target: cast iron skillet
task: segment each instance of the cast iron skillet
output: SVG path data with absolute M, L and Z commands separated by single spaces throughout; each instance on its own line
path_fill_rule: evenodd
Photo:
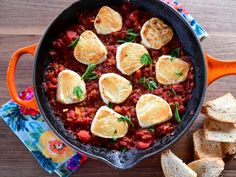
M 170 24 L 179 38 L 187 54 L 192 60 L 195 73 L 195 88 L 193 92 L 193 95 L 187 106 L 186 112 L 183 116 L 182 121 L 173 132 L 172 134 L 155 141 L 154 145 L 148 149 L 142 150 L 135 149 L 129 150 L 123 153 L 118 151 L 114 152 L 109 149 L 96 147 L 92 147 L 89 145 L 85 145 L 74 139 L 72 135 L 65 129 L 59 119 L 54 116 L 51 110 L 44 91 L 42 87 L 44 73 L 46 68 L 50 62 L 48 49 L 49 50 L 52 42 L 58 35 L 62 31 L 76 20 L 76 14 L 82 11 L 97 8 L 104 5 L 118 5 L 122 3 L 122 0 L 79 0 L 63 11 L 49 26 L 42 37 L 38 45 L 35 44 L 18 50 L 13 55 L 8 67 L 7 79 L 9 91 L 11 96 L 16 103 L 39 110 L 52 129 L 62 140 L 75 149 L 92 158 L 100 160 L 118 169 L 127 169 L 132 167 L 145 158 L 152 155 L 160 152 L 167 148 L 178 140 L 189 128 L 197 117 L 203 102 L 207 84 L 224 75 L 232 74 L 236 74 L 236 62 L 223 62 L 204 54 L 201 44 L 188 24 L 176 11 L 164 3 L 158 0 L 130 0 L 134 5 L 144 9 L 149 12 L 154 16 L 159 17 L 163 19 Z M 35 60 L 33 70 L 33 84 L 36 97 L 28 101 L 24 101 L 19 98 L 14 83 L 14 73 L 17 62 L 22 54 L 26 53 L 29 53 L 35 56 Z M 208 67 L 207 69 L 206 60 L 207 59 Z M 36 46 L 37 47 L 36 54 L 35 52 Z M 207 76 L 207 70 L 209 75 Z

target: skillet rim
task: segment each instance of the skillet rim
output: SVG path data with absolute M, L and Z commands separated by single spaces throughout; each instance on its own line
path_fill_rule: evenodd
M 33 68 L 33 83 L 35 96 L 40 112 L 48 124 L 49 126 L 57 136 L 61 139 L 69 146 L 87 156 L 90 158 L 104 162 L 110 166 L 116 169 L 122 170 L 129 169 L 133 167 L 139 163 L 139 162 L 148 157 L 161 152 L 168 148 L 179 140 L 187 131 L 192 125 L 198 116 L 203 103 L 205 96 L 207 84 L 207 66 L 203 48 L 200 41 L 191 27 L 188 23 L 177 11 L 161 0 L 152 0 L 156 3 L 160 3 L 167 8 L 175 15 L 185 24 L 184 28 L 186 27 L 192 34 L 199 47 L 203 61 L 204 69 L 204 77 L 203 86 L 201 98 L 194 115 L 191 118 L 191 119 L 185 128 L 169 143 L 165 144 L 165 146 L 150 153 L 147 153 L 141 157 L 140 157 L 134 162 L 127 166 L 119 166 L 113 163 L 107 159 L 103 157 L 93 154 L 81 149 L 73 144 L 65 137 L 59 133 L 48 118 L 39 100 L 40 95 L 38 94 L 36 85 L 36 73 L 37 61 L 39 54 L 40 49 L 42 42 L 50 28 L 54 25 L 56 21 L 60 19 L 64 13 L 78 3 L 83 0 L 78 0 L 65 8 L 53 19 L 47 27 L 39 41 L 38 45 L 36 50 L 34 63 Z

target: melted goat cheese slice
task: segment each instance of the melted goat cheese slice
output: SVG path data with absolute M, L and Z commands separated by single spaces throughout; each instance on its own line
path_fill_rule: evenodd
M 57 101 L 63 104 L 70 104 L 79 102 L 83 101 L 86 97 L 86 88 L 85 83 L 77 73 L 71 70 L 67 69 L 62 71 L 61 71 L 58 76 L 57 93 Z M 78 98 L 75 93 L 75 90 L 76 86 L 79 90 L 80 89 L 81 96 L 82 97 Z
M 125 78 L 117 74 L 113 73 L 108 73 L 102 75 L 99 80 L 99 88 L 101 96 L 104 102 L 107 104 L 110 102 L 119 104 L 126 100 L 128 96 L 132 93 L 132 86 L 129 81 Z
M 146 48 L 143 45 L 135 43 L 125 43 L 117 47 L 116 59 L 116 63 L 117 69 L 119 69 L 123 74 L 130 75 L 137 70 L 143 66 L 144 64 L 141 63 L 141 58 L 144 54 L 148 54 L 148 52 Z
M 97 36 L 92 31 L 86 30 L 88 31 L 85 31 L 81 34 L 78 42 L 74 50 L 74 55 L 77 60 L 82 63 L 87 65 L 92 64 L 98 64 L 103 62 L 107 57 L 107 50 L 106 48 Z
M 139 99 L 136 105 L 136 112 L 139 123 L 140 126 L 144 128 L 167 121 L 172 118 L 172 112 L 170 107 L 168 103 L 163 99 L 162 98 L 152 94 L 143 94 Z
M 109 7 L 107 6 L 103 6 L 99 11 L 96 17 L 94 22 L 94 26 L 98 34 L 107 34 L 121 30 L 122 26 L 122 18 L 120 14 Z
M 173 32 L 172 28 L 167 25 L 161 20 L 158 18 L 151 18 L 151 19 L 145 22 L 141 30 L 141 35 L 142 41 L 141 43 L 148 48 L 157 49 L 157 50 L 161 48 L 163 46 L 170 42 L 173 36 Z
M 124 137 L 128 130 L 128 125 L 126 121 L 118 122 L 118 118 L 119 118 L 122 116 L 106 106 L 103 106 L 98 109 L 92 122 L 90 130 L 95 136 L 98 136 L 104 138 L 119 138 Z
M 164 56 L 159 57 L 158 61 L 156 64 L 156 78 L 159 83 L 166 85 L 173 84 L 177 84 L 186 80 L 190 67 L 190 65 L 186 62 L 180 59 L 171 57 L 172 56 L 166 55 L 162 55 Z

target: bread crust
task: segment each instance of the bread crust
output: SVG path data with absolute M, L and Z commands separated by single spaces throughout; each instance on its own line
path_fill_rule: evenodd
M 232 94 L 231 93 L 227 93 L 227 94 L 214 100 L 213 100 L 206 102 L 202 109 L 202 112 L 208 117 L 215 120 L 222 122 L 228 123 L 232 123 L 236 124 L 236 100 Z
M 210 141 L 205 139 L 204 133 L 203 129 L 199 129 L 193 133 L 194 152 L 194 158 L 197 159 L 205 158 L 210 157 L 216 157 L 221 158 L 223 157 L 222 152 L 221 144 L 220 142 Z
M 163 152 L 161 156 L 161 164 L 165 177 L 197 177 L 197 174 L 189 167 L 180 159 L 174 154 L 169 150 L 167 150 Z

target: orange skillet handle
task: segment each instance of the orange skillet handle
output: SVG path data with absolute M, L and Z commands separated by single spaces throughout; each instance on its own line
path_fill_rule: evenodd
M 34 56 L 36 47 L 37 47 L 37 44 L 35 44 L 22 48 L 18 49 L 12 56 L 10 61 L 9 64 L 7 72 L 7 84 L 9 92 L 10 95 L 15 102 L 20 105 L 37 110 L 39 110 L 36 102 L 35 97 L 30 100 L 22 100 L 18 95 L 15 84 L 15 71 L 18 61 L 22 55 L 26 54 L 30 54 Z
M 208 79 L 208 85 L 209 85 L 214 81 L 217 79 L 227 75 L 236 75 L 236 60 L 220 60 L 215 58 L 211 56 L 206 53 L 205 52 L 206 61 L 207 61 Z

